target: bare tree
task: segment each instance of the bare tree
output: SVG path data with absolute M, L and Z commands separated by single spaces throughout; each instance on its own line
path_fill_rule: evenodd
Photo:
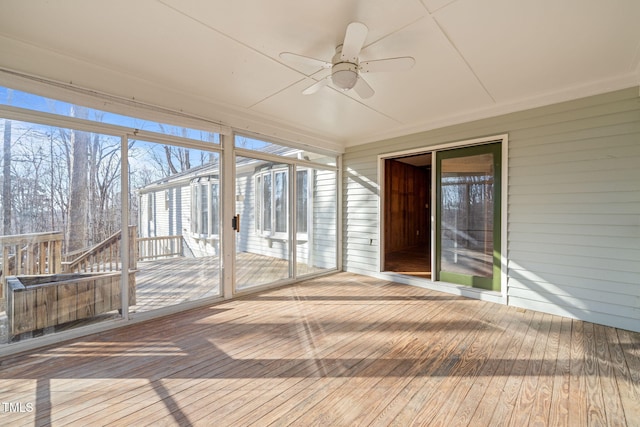
M 92 210 L 94 214 L 94 233 L 93 237 L 95 241 L 101 241 L 121 228 L 118 196 L 121 173 L 120 153 L 121 153 L 119 140 L 111 142 L 106 138 L 95 134 L 92 150 L 92 199 Z
M 15 219 L 13 227 L 14 231 L 22 233 L 44 232 L 48 227 L 48 209 L 46 185 L 51 166 L 43 143 L 48 136 L 36 128 L 26 128 L 19 137 L 14 140 L 15 148 L 12 152 L 12 168 L 11 172 L 12 186 L 11 194 L 12 214 Z
M 2 191 L 3 213 L 3 234 L 7 235 L 11 234 L 12 211 L 11 194 L 11 130 L 12 124 L 10 120 L 5 119 L 4 130 L 3 155 L 3 178 Z
M 53 128 L 49 138 L 50 146 L 49 148 L 51 169 L 49 175 L 51 180 L 50 185 L 50 196 L 52 199 L 52 229 L 58 231 L 63 231 L 63 235 L 67 236 L 67 224 L 69 204 L 69 183 L 70 155 L 69 144 L 70 138 L 68 130 L 60 128 Z
M 167 176 L 183 172 L 191 168 L 190 153 L 189 149 L 166 145 L 164 145 L 165 161 L 166 162 L 158 161 L 159 164 L 166 164 L 168 168 L 168 172 Z M 188 132 L 186 128 L 182 128 L 181 130 L 183 138 L 188 136 Z M 160 129 L 163 133 L 167 133 L 167 131 L 163 125 L 159 124 Z
M 19 233 L 42 232 L 45 225 L 43 219 L 47 209 L 42 207 L 47 195 L 43 193 L 43 180 L 41 175 L 43 171 L 48 170 L 46 163 L 46 155 L 40 142 L 43 134 L 34 127 L 26 127 L 20 122 L 12 122 L 8 124 L 5 122 L 3 148 L 2 197 L 3 234 L 7 235 Z
M 68 226 L 66 238 L 66 248 L 69 253 L 83 248 L 87 245 L 88 217 L 88 174 L 90 133 L 81 131 L 71 130 L 71 167 Z M 88 109 L 83 107 L 73 106 L 71 113 L 72 116 L 85 119 L 88 118 Z

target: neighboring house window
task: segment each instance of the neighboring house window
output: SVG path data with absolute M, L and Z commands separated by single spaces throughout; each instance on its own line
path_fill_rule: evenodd
M 256 232 L 261 235 L 278 238 L 286 238 L 288 231 L 288 182 L 289 174 L 288 169 L 275 169 L 259 172 L 255 177 L 255 192 L 256 207 L 255 224 Z M 306 234 L 308 229 L 308 201 L 309 197 L 308 178 L 309 171 L 305 170 L 297 170 L 296 183 L 296 225 L 299 239 L 306 238 L 301 234 Z
M 156 232 L 155 225 L 155 193 L 147 193 L 145 198 L 146 200 L 146 222 L 144 225 L 142 215 L 141 215 L 139 220 L 140 222 L 140 229 L 143 234 L 147 237 L 154 237 Z M 140 199 L 142 203 L 142 196 Z
M 273 220 L 275 233 L 286 233 L 288 224 L 287 215 L 287 204 L 288 206 L 287 190 L 288 186 L 287 181 L 287 172 L 275 172 L 274 175 L 272 194 L 273 214 Z
M 198 226 L 199 224 L 198 234 L 205 235 L 209 235 L 209 193 L 209 189 L 207 184 L 202 184 L 197 186 L 198 196 L 197 194 L 198 200 L 199 217 Z
M 210 231 L 210 235 L 219 235 L 219 223 L 220 205 L 219 200 L 220 190 L 218 181 L 210 183 L 212 184 L 209 187 L 209 194 L 211 222 Z
M 296 178 L 297 203 L 296 208 L 296 216 L 297 232 L 299 236 L 307 233 L 308 221 L 309 190 L 308 182 L 309 170 L 298 170 Z
M 147 196 L 147 218 L 149 222 L 155 221 L 154 220 L 154 216 L 155 218 L 154 211 L 155 203 L 154 198 L 154 194 L 152 193 L 148 193 Z
M 217 177 L 202 177 L 192 181 L 192 206 L 192 218 L 191 229 L 192 233 L 202 238 L 215 237 L 219 236 L 219 182 Z

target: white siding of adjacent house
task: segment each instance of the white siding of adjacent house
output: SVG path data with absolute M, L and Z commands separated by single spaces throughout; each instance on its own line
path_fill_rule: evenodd
M 173 228 L 177 233 L 183 236 L 185 247 L 185 256 L 201 257 L 212 256 L 219 256 L 221 246 L 219 236 L 204 237 L 193 233 L 191 230 L 192 216 L 192 197 L 195 197 L 193 185 L 184 185 L 175 189 L 175 193 L 178 197 L 175 201 L 175 212 L 181 211 L 181 220 L 177 222 Z
M 311 221 L 310 230 L 310 241 L 312 241 L 312 252 L 311 257 L 305 256 L 306 262 L 315 267 L 329 269 L 336 268 L 337 258 L 337 186 L 336 171 L 314 170 L 309 177 L 312 184 Z
M 236 252 L 243 252 L 254 253 L 276 258 L 285 259 L 289 259 L 289 245 L 286 238 L 272 238 L 260 235 L 256 229 L 255 176 L 252 171 L 251 173 L 239 174 L 236 178 L 236 210 L 240 217 L 241 224 L 239 237 L 236 240 Z
M 139 212 L 139 237 L 155 237 L 181 235 L 185 246 L 184 256 L 197 257 L 219 255 L 221 241 L 216 237 L 205 237 L 192 233 L 191 228 L 192 217 L 191 202 L 193 186 L 185 180 L 153 189 L 147 188 L 141 196 Z M 308 239 L 301 234 L 296 246 L 296 256 L 298 262 L 325 269 L 335 269 L 337 265 L 337 192 L 336 171 L 315 169 L 309 173 L 309 183 L 313 200 L 309 201 L 309 225 Z M 283 259 L 289 259 L 289 243 L 286 235 L 277 238 L 262 235 L 256 230 L 255 187 L 255 175 L 252 168 L 250 172 L 239 172 L 236 181 L 236 212 L 241 216 L 241 231 L 236 236 L 236 251 L 247 252 Z
M 309 240 L 302 240 L 298 242 L 296 256 L 299 263 L 307 263 L 320 268 L 336 268 L 336 242 L 337 236 L 336 199 L 337 184 L 334 171 L 325 171 L 317 170 L 309 176 L 309 182 L 313 187 L 314 200 L 309 202 L 312 218 L 309 225 L 313 243 L 311 255 L 309 251 Z M 241 224 L 241 233 L 236 242 L 236 250 L 240 252 L 249 252 L 277 258 L 289 259 L 288 243 L 286 239 L 272 238 L 262 236 L 256 231 L 255 222 L 255 175 L 251 174 L 239 174 L 236 180 L 236 211 L 240 214 Z
M 220 246 L 218 238 L 201 238 L 191 233 L 191 199 L 192 187 L 188 184 L 181 183 L 174 186 L 143 194 L 141 198 L 140 213 L 140 222 L 139 233 L 140 237 L 156 237 L 182 235 L 183 240 L 185 256 L 194 257 L 212 256 L 219 255 Z M 149 195 L 154 206 L 151 211 L 152 217 L 149 217 Z
M 506 219 L 508 238 L 508 272 L 506 294 L 510 305 L 581 319 L 640 332 L 640 97 L 637 87 L 630 89 L 417 134 L 348 149 L 344 157 L 344 270 L 379 276 L 379 213 L 378 154 L 421 148 L 505 133 L 509 136 L 508 165 L 508 214 Z

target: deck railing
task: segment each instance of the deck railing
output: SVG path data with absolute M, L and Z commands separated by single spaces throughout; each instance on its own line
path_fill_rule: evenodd
M 2 247 L 2 255 L 0 267 L 0 299 L 6 298 L 5 279 L 8 276 L 68 273 L 113 272 L 122 270 L 120 250 L 121 246 L 121 231 L 118 231 L 102 242 L 90 248 L 65 255 L 62 254 L 63 236 L 61 232 L 55 232 L 0 236 L 0 247 Z M 129 226 L 129 248 L 130 270 L 137 269 L 137 260 L 153 260 L 180 256 L 184 256 L 184 240 L 182 236 L 168 236 L 137 238 L 137 226 Z
M 184 256 L 184 241 L 182 235 L 175 235 L 173 236 L 165 236 L 153 237 L 137 238 L 138 244 L 138 260 L 154 260 L 162 258 L 167 258 L 180 256 Z
M 6 298 L 5 285 L 5 278 L 8 276 L 23 275 L 54 274 L 62 272 L 62 245 L 63 237 L 61 232 L 50 232 L 46 233 L 37 233 L 1 236 L 0 243 L 2 250 L 2 262 L 0 266 L 0 298 Z
M 118 271 L 122 270 L 120 250 L 120 245 L 122 233 L 118 231 L 105 240 L 91 248 L 83 252 L 76 257 L 66 262 L 63 262 L 63 272 L 68 273 L 101 272 L 105 272 Z M 129 226 L 129 232 L 130 250 L 129 257 L 131 266 L 129 268 L 133 270 L 137 268 L 136 264 L 137 260 L 136 245 L 135 245 L 137 230 L 135 226 Z

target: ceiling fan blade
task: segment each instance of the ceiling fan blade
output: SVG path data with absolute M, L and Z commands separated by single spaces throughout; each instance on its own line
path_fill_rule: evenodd
M 308 95 L 313 94 L 317 92 L 328 84 L 330 76 L 318 81 L 312 85 L 303 90 L 302 93 L 304 95 Z
M 341 53 L 341 60 L 349 62 L 356 62 L 359 54 L 363 46 L 368 33 L 368 28 L 364 24 L 357 22 L 352 22 L 347 27 Z
M 373 89 L 362 77 L 363 76 L 358 76 L 357 82 L 356 83 L 353 89 L 355 90 L 355 91 L 361 98 L 366 99 L 371 97 L 375 93 Z
M 325 68 L 331 68 L 332 63 L 318 59 L 305 56 L 289 52 L 282 52 L 279 56 L 283 60 L 288 62 L 314 66 Z
M 411 69 L 415 63 L 415 59 L 412 57 L 399 57 L 395 58 L 391 58 L 361 62 L 360 65 L 360 73 L 378 72 L 403 71 Z

